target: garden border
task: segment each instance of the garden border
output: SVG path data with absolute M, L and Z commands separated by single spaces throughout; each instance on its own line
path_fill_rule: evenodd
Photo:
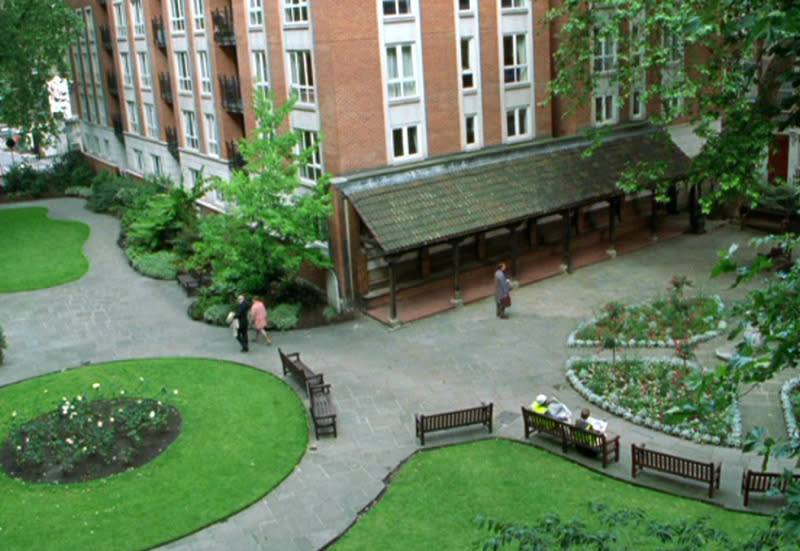
M 578 327 L 569 334 L 567 341 L 567 347 L 586 347 L 601 348 L 604 344 L 598 340 L 591 340 L 577 339 L 576 334 L 590 324 L 596 323 L 607 316 L 600 316 L 581 323 Z M 632 339 L 622 340 L 617 344 L 621 348 L 673 348 L 676 342 L 670 338 L 662 340 L 640 340 Z M 689 340 L 689 344 L 696 344 L 710 340 L 721 334 L 727 329 L 727 322 L 722 318 L 717 325 L 717 329 L 713 329 L 698 335 L 693 335 Z M 631 304 L 626 306 L 626 308 L 639 307 L 650 304 L 655 300 L 650 300 Z M 723 301 L 719 295 L 714 294 L 709 296 L 715 298 L 721 310 L 725 308 Z
M 606 363 L 610 363 L 610 360 L 595 355 L 593 356 L 572 356 L 567 361 L 567 380 L 576 391 L 591 403 L 607 412 L 621 417 L 628 421 L 638 425 L 674 436 L 696 442 L 731 447 L 741 447 L 743 429 L 741 409 L 736 399 L 731 406 L 732 410 L 729 414 L 731 418 L 732 432 L 725 439 L 705 433 L 692 431 L 688 434 L 689 429 L 681 429 L 677 427 L 668 427 L 651 417 L 644 417 L 636 414 L 631 410 L 623 407 L 593 392 L 581 381 L 573 367 L 576 362 L 592 361 Z M 675 365 L 682 365 L 683 361 L 677 358 L 655 357 L 640 358 L 644 363 L 664 362 Z M 692 362 L 688 362 L 692 367 L 699 368 L 700 366 Z
M 795 388 L 800 387 L 800 376 L 796 376 L 782 384 L 780 395 L 786 426 L 787 433 L 790 439 L 795 439 L 800 438 L 800 430 L 793 411 L 790 395 Z

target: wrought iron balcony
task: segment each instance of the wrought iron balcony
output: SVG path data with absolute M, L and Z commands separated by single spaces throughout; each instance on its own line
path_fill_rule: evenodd
M 99 28 L 100 38 L 103 46 L 106 50 L 111 51 L 113 50 L 113 40 L 112 42 L 110 27 L 107 25 L 100 25 Z
M 223 8 L 214 10 L 212 14 L 212 18 L 214 26 L 214 40 L 222 46 L 235 46 L 236 40 L 233 16 L 231 6 L 228 5 Z
M 162 98 L 166 103 L 171 104 L 173 103 L 173 96 L 172 92 L 171 81 L 168 73 L 162 72 L 158 75 L 160 93 Z
M 107 71 L 106 76 L 107 80 L 107 84 L 109 93 L 115 96 L 119 96 L 119 91 L 117 79 L 115 73 L 112 71 Z
M 220 76 L 219 78 L 222 101 L 223 108 L 232 113 L 243 113 L 243 105 L 240 81 L 238 77 L 232 77 Z
M 122 140 L 124 139 L 124 125 L 122 116 L 120 114 L 116 114 L 112 116 L 112 124 L 114 132 L 119 139 Z
M 179 156 L 179 150 L 177 130 L 173 127 L 170 126 L 165 128 L 166 140 L 167 144 L 167 148 L 170 154 L 177 160 Z
M 240 151 L 237 141 L 233 140 L 228 140 L 226 144 L 229 162 L 230 167 L 236 169 L 242 169 L 246 165 L 246 161 Z
M 163 18 L 157 16 L 152 19 L 152 29 L 154 41 L 157 46 L 162 50 L 166 50 L 167 46 L 167 41 Z

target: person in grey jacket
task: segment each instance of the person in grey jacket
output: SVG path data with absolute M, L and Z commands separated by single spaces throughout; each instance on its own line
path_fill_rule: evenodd
M 510 294 L 511 285 L 506 273 L 507 266 L 505 262 L 500 262 L 495 273 L 496 291 L 496 316 L 505 320 L 508 316 L 505 312 Z

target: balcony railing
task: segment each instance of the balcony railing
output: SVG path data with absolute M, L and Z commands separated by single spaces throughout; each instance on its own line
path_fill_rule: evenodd
M 112 71 L 107 71 L 106 75 L 108 88 L 109 93 L 115 96 L 119 96 L 119 91 L 117 79 L 115 73 Z
M 122 140 L 124 139 L 124 126 L 122 116 L 118 114 L 112 115 L 112 124 L 114 132 L 119 139 Z
M 179 153 L 178 146 L 179 148 L 178 141 L 177 130 L 173 127 L 170 126 L 165 128 L 166 140 L 167 144 L 167 148 L 170 154 L 176 159 L 178 159 Z
M 107 25 L 100 25 L 99 29 L 101 41 L 104 48 L 109 51 L 113 50 L 111 34 L 110 27 Z
M 223 108 L 232 113 L 243 113 L 243 105 L 240 81 L 238 77 L 232 77 L 220 76 L 219 78 L 222 101 Z
M 212 18 L 214 26 L 214 40 L 222 46 L 235 46 L 236 40 L 232 10 L 229 4 L 221 9 L 216 9 L 212 14 Z
M 152 19 L 152 29 L 154 41 L 157 46 L 162 50 L 166 50 L 167 46 L 167 41 L 165 29 L 163 19 L 157 16 Z
M 159 87 L 161 96 L 164 101 L 169 104 L 173 104 L 173 97 L 171 83 L 170 78 L 168 73 L 164 72 L 160 73 L 158 78 L 159 82 Z
M 246 165 L 246 161 L 240 151 L 238 144 L 235 140 L 226 141 L 226 145 L 230 167 L 236 169 L 242 169 Z

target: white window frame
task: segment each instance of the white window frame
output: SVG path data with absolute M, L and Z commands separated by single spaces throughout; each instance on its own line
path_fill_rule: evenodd
M 479 122 L 477 113 L 470 113 L 465 115 L 464 120 L 464 140 L 465 148 L 471 148 L 479 145 L 479 130 L 478 128 Z M 470 140 L 470 121 L 472 121 L 471 127 L 472 139 Z
M 141 87 L 143 89 L 152 89 L 152 75 L 148 51 L 137 52 L 139 68 L 139 72 Z
M 134 23 L 133 28 L 135 37 L 143 38 L 145 35 L 145 31 L 146 27 L 143 1 L 141 0 L 132 3 L 133 15 Z
M 130 61 L 129 54 L 126 52 L 120 52 L 120 62 L 122 70 L 123 76 L 123 83 L 125 87 L 133 87 L 133 78 Z
M 531 129 L 530 110 L 528 106 L 519 106 L 510 108 L 506 110 L 506 135 L 509 140 L 523 139 L 531 136 Z M 524 130 L 519 128 L 524 124 Z
M 135 160 L 136 168 L 140 174 L 144 172 L 144 155 L 142 150 L 134 148 L 133 151 L 133 155 Z
M 298 24 L 307 23 L 309 20 L 309 4 L 308 0 L 284 0 L 284 22 L 287 24 Z
M 200 70 L 201 90 L 204 95 L 210 95 L 213 91 L 213 85 L 211 77 L 211 72 L 210 59 L 207 50 L 198 50 L 197 55 L 198 59 L 198 63 Z
M 647 85 L 647 76 L 643 61 L 645 52 L 643 46 L 637 50 L 632 51 L 631 56 L 631 64 L 634 71 L 639 73 L 638 77 L 634 75 L 634 83 L 630 92 L 630 118 L 636 120 L 640 120 L 646 117 L 647 113 L 647 105 L 643 98 Z M 641 28 L 643 21 L 639 19 L 635 19 L 631 24 L 631 30 L 630 30 L 632 49 L 641 39 Z
M 313 67 L 311 51 L 307 50 L 292 50 L 287 53 L 289 58 L 291 85 L 290 87 L 292 92 L 297 94 L 299 103 L 308 104 L 315 104 L 316 98 Z
M 192 92 L 192 76 L 188 53 L 184 51 L 175 52 L 176 58 L 176 66 L 178 70 L 178 87 L 180 92 Z
M 205 7 L 205 0 L 193 0 L 193 8 L 194 26 L 195 32 L 200 33 L 204 32 L 206 28 Z
M 160 175 L 163 173 L 161 158 L 159 155 L 151 153 L 150 158 L 151 156 L 151 162 L 153 174 Z
M 248 19 L 250 27 L 256 27 L 263 26 L 263 0 L 248 0 Z
M 461 70 L 461 81 L 463 90 L 473 90 L 476 86 L 476 82 L 474 66 L 474 47 L 475 41 L 474 37 L 468 36 L 460 38 L 460 46 L 459 50 Z
M 412 0 L 382 0 L 382 12 L 385 17 L 407 17 L 413 15 L 413 11 Z
M 266 93 L 269 89 L 269 72 L 268 59 L 266 50 L 252 50 L 252 57 L 253 69 L 252 73 L 254 86 L 257 88 L 264 88 Z
M 117 40 L 127 40 L 128 34 L 128 29 L 126 7 L 123 2 L 118 2 L 114 4 L 117 35 Z
M 397 44 L 387 45 L 385 49 L 386 55 L 387 88 L 388 98 L 392 100 L 402 99 L 415 97 L 418 95 L 415 65 L 415 49 L 413 43 Z
M 154 104 L 146 103 L 144 105 L 146 128 L 146 134 L 151 137 L 158 138 L 160 137 L 160 132 Z
M 183 33 L 186 29 L 185 11 L 184 0 L 170 0 L 170 18 L 171 28 L 174 33 Z
M 135 101 L 130 101 L 130 100 L 126 102 L 127 106 L 127 111 L 130 129 L 132 133 L 140 134 L 141 130 L 139 124 L 138 112 L 138 108 Z
M 205 120 L 206 138 L 208 153 L 213 156 L 220 156 L 219 134 L 216 122 L 215 115 L 206 113 L 205 115 Z
M 502 10 L 521 9 L 527 8 L 527 0 L 501 0 L 501 6 Z
M 528 32 L 507 34 L 503 36 L 503 82 L 507 85 L 511 85 L 525 83 L 529 82 L 530 78 L 528 47 Z M 510 52 L 506 50 L 510 43 Z
M 595 74 L 601 75 L 615 73 L 617 66 L 617 52 L 618 46 L 615 37 L 611 35 L 602 36 L 599 28 L 593 29 L 593 62 L 592 69 Z
M 602 126 L 617 123 L 617 99 L 616 95 L 610 92 L 605 93 L 596 93 L 593 98 L 592 111 L 593 109 L 593 121 L 596 126 Z
M 410 125 L 399 126 L 392 129 L 391 142 L 392 160 L 403 161 L 420 157 L 422 155 L 420 142 L 421 136 L 420 124 L 408 124 Z M 398 136 L 400 140 L 399 144 L 401 149 L 398 153 Z
M 464 13 L 472 12 L 473 10 L 473 0 L 459 0 L 458 8 L 459 12 Z
M 322 159 L 321 148 L 319 146 L 307 164 L 301 165 L 299 171 L 301 178 L 313 182 L 318 182 L 322 175 Z M 297 154 L 299 155 L 306 150 L 313 147 L 319 143 L 318 133 L 314 131 L 300 129 L 301 138 L 297 148 Z
M 197 130 L 197 124 L 195 112 L 188 110 L 182 110 L 182 116 L 183 120 L 185 144 L 187 149 L 197 150 L 199 147 L 199 140 Z

